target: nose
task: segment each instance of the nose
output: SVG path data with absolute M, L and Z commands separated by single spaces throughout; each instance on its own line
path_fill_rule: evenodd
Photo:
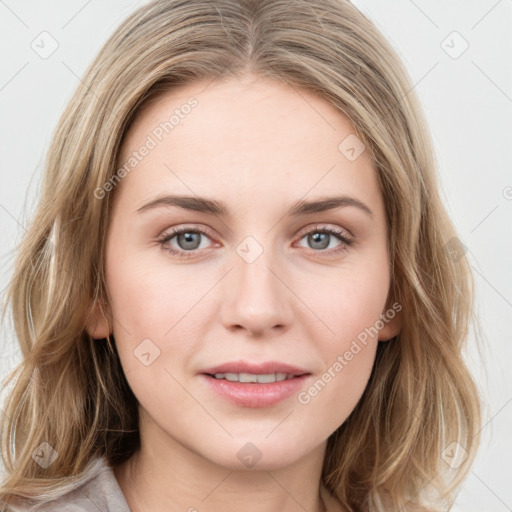
M 233 267 L 224 283 L 224 295 L 221 308 L 222 321 L 225 328 L 232 331 L 244 329 L 253 336 L 259 337 L 268 335 L 273 331 L 278 329 L 283 331 L 290 327 L 293 313 L 290 300 L 293 294 L 286 285 L 286 277 L 277 262 L 269 257 L 269 255 L 265 250 L 255 261 L 247 262 L 237 254 L 233 254 Z

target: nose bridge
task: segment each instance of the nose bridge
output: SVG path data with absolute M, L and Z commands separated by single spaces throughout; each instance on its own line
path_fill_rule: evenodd
M 229 278 L 225 288 L 225 297 L 223 303 L 223 321 L 226 327 L 241 326 L 252 332 L 262 332 L 275 326 L 284 326 L 289 323 L 291 313 L 289 300 L 289 292 L 286 287 L 276 275 L 282 267 L 276 260 L 274 253 L 270 247 L 265 247 L 253 237 L 248 236 L 236 247 L 233 256 L 233 269 L 229 274 Z M 286 280 L 283 275 L 280 279 Z

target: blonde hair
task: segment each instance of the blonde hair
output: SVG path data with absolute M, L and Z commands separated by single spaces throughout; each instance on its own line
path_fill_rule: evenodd
M 417 96 L 399 57 L 371 21 L 346 0 L 156 0 L 136 10 L 115 31 L 87 71 L 58 124 L 48 152 L 40 201 L 33 219 L 20 245 L 7 297 L 24 359 L 9 377 L 8 382 L 18 376 L 6 402 L 1 449 L 7 475 L 0 488 L 0 500 L 10 505 L 23 498 L 44 500 L 66 492 L 97 456 L 105 455 L 112 466 L 127 460 L 139 446 L 137 402 L 126 380 L 114 344 L 92 339 L 84 327 L 93 307 L 108 298 L 104 276 L 104 242 L 113 194 L 97 199 L 94 192 L 115 175 L 122 140 L 143 105 L 175 87 L 195 81 L 248 74 L 272 78 L 325 98 L 351 120 L 359 136 L 373 156 L 386 206 L 392 282 L 389 298 L 402 304 L 402 330 L 395 339 L 379 345 L 373 371 L 364 394 L 349 418 L 329 437 L 322 473 L 323 483 L 347 510 L 413 510 L 427 503 L 443 500 L 449 503 L 469 469 L 479 440 L 480 408 L 478 393 L 461 355 L 470 320 L 476 321 L 473 309 L 473 280 L 467 260 L 457 249 L 456 233 L 439 196 L 433 147 Z M 457 470 L 449 467 L 442 458 L 443 450 L 456 441 L 469 455 Z M 58 455 L 48 467 L 41 467 L 31 455 L 43 443 L 48 443 Z

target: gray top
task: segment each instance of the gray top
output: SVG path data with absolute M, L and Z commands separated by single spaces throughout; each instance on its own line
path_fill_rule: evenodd
M 94 460 L 80 480 L 76 483 L 72 489 L 56 498 L 22 508 L 14 507 L 13 512 L 120 512 L 131 512 L 113 471 L 112 467 L 108 465 L 106 458 L 102 457 Z

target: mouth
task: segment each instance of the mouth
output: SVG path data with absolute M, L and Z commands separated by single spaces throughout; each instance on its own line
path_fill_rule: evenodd
M 271 406 L 299 392 L 312 374 L 304 369 L 277 362 L 270 362 L 259 364 L 253 364 L 245 362 L 233 362 L 207 369 L 200 374 L 206 383 L 210 391 L 227 400 L 236 406 L 258 408 Z

